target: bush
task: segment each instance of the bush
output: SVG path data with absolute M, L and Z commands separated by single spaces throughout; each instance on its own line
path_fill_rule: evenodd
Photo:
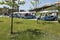
M 58 23 L 60 23 L 60 19 L 58 19 Z

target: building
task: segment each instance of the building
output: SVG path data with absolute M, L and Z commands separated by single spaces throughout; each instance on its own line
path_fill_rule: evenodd
M 5 15 L 3 14 L 8 13 L 8 8 L 6 7 L 2 7 L 4 8 L 0 8 L 0 15 Z
M 15 6 L 14 9 L 6 7 L 0 8 L 0 15 L 10 14 L 10 13 L 14 12 L 18 12 L 19 10 L 19 6 Z
M 56 3 L 49 5 L 45 5 L 42 7 L 30 10 L 28 11 L 38 11 L 49 10 L 60 10 L 60 2 L 56 2 Z

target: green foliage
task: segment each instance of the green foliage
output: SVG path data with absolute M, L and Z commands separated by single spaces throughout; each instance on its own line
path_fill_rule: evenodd
M 36 13 L 37 16 L 40 15 L 38 11 Z
M 25 4 L 25 1 L 21 1 L 20 3 L 17 3 L 22 5 Z
M 13 4 L 12 2 L 7 2 L 6 4 L 10 6 L 14 5 Z
M 36 0 L 29 2 L 34 6 L 32 7 L 36 8 L 39 2 L 39 0 Z M 36 5 L 36 6 L 35 7 L 35 5 Z
M 31 5 L 32 3 L 33 7 L 35 3 L 31 1 Z
M 5 4 L 11 6 L 9 7 L 15 6 L 13 7 L 18 6 L 26 3 L 24 2 L 26 1 L 20 2 L 18 5 L 15 1 L 17 0 L 14 0 L 13 2 L 10 0 L 9 0 L 5 2 L 0 2 L 0 4 Z
M 59 24 L 60 22 L 60 17 L 58 20 Z
M 4 2 L 0 2 L 0 4 L 4 4 Z
M 19 5 L 17 4 L 14 2 L 15 3 L 11 2 L 7 2 L 6 4 L 10 6 L 14 6 L 12 5 L 17 6 Z
M 37 1 L 39 0 L 35 0 L 33 1 Z

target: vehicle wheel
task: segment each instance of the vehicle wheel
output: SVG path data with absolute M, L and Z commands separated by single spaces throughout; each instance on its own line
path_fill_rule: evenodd
M 33 16 L 32 18 L 34 18 Z
M 23 16 L 22 18 L 24 18 Z

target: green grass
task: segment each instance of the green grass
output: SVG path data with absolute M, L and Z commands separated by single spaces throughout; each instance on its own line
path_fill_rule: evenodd
M 36 22 L 37 21 L 24 19 L 14 18 L 14 26 L 13 24 L 14 28 L 13 27 L 15 34 L 11 35 L 10 32 L 10 27 L 11 29 L 10 24 L 11 26 L 10 22 L 11 24 L 11 18 L 1 17 L 0 18 L 0 40 L 14 40 L 12 39 L 17 40 L 60 40 L 60 24 L 59 23 L 55 23 L 42 21 L 40 20 L 38 25 Z

